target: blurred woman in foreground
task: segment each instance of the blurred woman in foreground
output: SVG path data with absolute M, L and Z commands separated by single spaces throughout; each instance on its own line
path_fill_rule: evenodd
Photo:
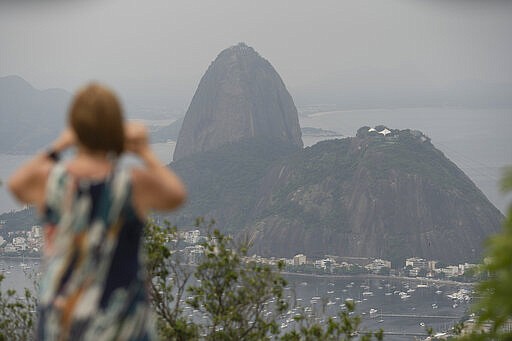
M 142 124 L 124 123 L 120 105 L 116 97 L 108 88 L 92 83 L 77 93 L 70 108 L 67 128 L 52 145 L 48 152 L 39 154 L 15 172 L 9 182 L 9 188 L 20 201 L 38 206 L 45 228 L 44 267 L 40 284 L 37 335 L 37 340 L 149 340 L 153 338 L 151 311 L 145 286 L 145 274 L 141 267 L 140 246 L 145 218 L 149 210 L 172 210 L 184 202 L 186 194 L 183 184 L 173 172 L 159 161 L 149 147 L 147 130 Z M 125 152 L 133 153 L 142 160 L 143 166 L 129 170 L 117 168 L 117 160 Z M 76 147 L 76 154 L 68 162 L 59 162 L 59 155 L 70 146 Z

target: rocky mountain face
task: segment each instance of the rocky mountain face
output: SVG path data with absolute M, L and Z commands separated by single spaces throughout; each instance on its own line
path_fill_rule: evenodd
M 17 76 L 0 77 L 0 121 L 0 153 L 32 153 L 48 145 L 57 135 L 65 125 L 66 110 L 72 95 L 60 89 L 37 90 L 24 80 Z
M 344 256 L 379 257 L 396 261 L 415 256 L 449 262 L 477 261 L 481 255 L 483 240 L 500 228 L 502 215 L 464 173 L 433 146 L 428 137 L 417 131 L 362 127 L 356 137 L 325 141 L 296 152 L 267 140 L 252 140 L 219 148 L 213 152 L 197 154 L 193 157 L 173 162 L 172 167 L 182 176 L 189 187 L 189 205 L 171 217 L 172 221 L 186 227 L 197 215 L 216 219 L 218 227 L 234 234 L 249 235 L 254 243 L 254 251 L 261 255 L 290 257 L 298 253 L 319 257 L 328 254 Z M 276 150 L 270 156 L 268 150 Z
M 189 199 L 184 208 L 166 217 L 182 229 L 191 228 L 197 216 L 216 220 L 216 227 L 231 234 L 251 238 L 255 252 L 261 255 L 290 257 L 298 253 L 321 257 L 327 254 L 343 256 L 378 257 L 397 262 L 415 256 L 451 263 L 480 261 L 483 242 L 489 235 L 499 230 L 503 216 L 463 172 L 434 147 L 429 138 L 419 131 L 390 129 L 382 126 L 360 128 L 355 137 L 324 141 L 303 149 L 296 108 L 282 81 L 270 64 L 247 45 L 241 44 L 222 51 L 203 77 L 182 124 L 171 166 L 183 179 L 188 189 Z M 4 128 L 5 117 L 16 120 L 18 126 L 28 125 L 25 131 L 18 130 L 16 134 L 28 135 L 34 124 L 46 124 L 46 108 L 37 121 L 28 108 L 37 109 L 37 101 L 27 100 L 27 110 L 13 111 L 22 104 L 6 97 L 0 81 L 0 113 L 19 113 L 19 117 L 1 116 L 0 139 L 11 133 Z M 153 138 L 164 140 L 177 131 L 180 121 L 154 134 Z M 19 222 L 31 220 L 33 213 L 25 211 L 6 216 L 4 220 Z M 22 89 L 37 98 L 38 91 L 18 82 Z
M 262 181 L 261 191 L 252 222 L 248 223 L 246 230 L 253 234 L 256 250 L 262 254 L 276 254 L 289 257 L 299 251 L 309 255 L 321 256 L 327 254 L 382 258 L 394 260 L 402 260 L 407 257 L 416 256 L 448 262 L 478 261 L 482 251 L 482 244 L 489 235 L 498 231 L 503 217 L 466 175 L 433 146 L 428 138 L 420 132 L 407 130 L 390 130 L 385 136 L 364 126 L 354 138 L 322 142 L 297 154 L 274 166 Z
M 240 43 L 221 52 L 209 67 L 201 80 L 187 112 L 178 138 L 174 154 L 174 160 L 178 160 L 194 154 L 211 150 L 223 145 L 250 138 L 266 138 L 283 142 L 294 146 L 298 149 L 302 148 L 301 132 L 299 127 L 297 110 L 289 93 L 279 75 L 268 61 L 260 56 L 254 49 L 244 44 Z
M 271 65 L 251 48 L 242 43 L 221 52 L 202 78 L 184 119 L 171 166 L 184 180 L 189 190 L 189 201 L 185 207 L 169 217 L 173 223 L 185 228 L 192 225 L 197 216 L 217 220 L 217 227 L 226 232 L 251 238 L 255 252 L 262 255 L 290 257 L 298 253 L 321 257 L 327 254 L 345 256 L 378 257 L 397 261 L 416 256 L 452 263 L 479 260 L 484 239 L 499 229 L 503 216 L 464 173 L 433 146 L 429 138 L 419 131 L 389 129 L 385 127 L 361 127 L 356 137 L 324 141 L 303 150 L 297 111 L 281 79 Z

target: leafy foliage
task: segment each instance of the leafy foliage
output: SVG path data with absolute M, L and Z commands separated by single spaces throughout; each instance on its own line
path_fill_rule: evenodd
M 177 215 L 172 215 L 171 219 L 181 226 L 191 226 L 198 215 L 202 215 L 206 212 L 215 213 L 215 219 L 222 224 L 223 231 L 232 231 L 240 229 L 245 225 L 251 217 L 251 212 L 255 207 L 258 194 L 261 189 L 261 181 L 275 162 L 290 154 L 297 152 L 297 147 L 276 140 L 257 138 L 253 138 L 222 146 L 214 150 L 196 154 L 181 160 L 175 161 L 171 164 L 173 169 L 185 182 L 189 195 L 188 204 L 181 209 Z M 206 216 L 205 218 L 209 219 L 214 217 Z
M 203 245 L 205 252 L 204 261 L 198 266 L 195 276 L 200 284 L 190 287 L 189 290 L 193 297 L 189 302 L 191 306 L 207 316 L 207 321 L 205 327 L 206 339 L 215 340 L 260 340 L 269 334 L 277 334 L 279 330 L 275 319 L 266 317 L 265 310 L 274 308 L 274 316 L 281 313 L 288 307 L 283 298 L 283 288 L 286 284 L 285 280 L 270 267 L 253 262 L 246 262 L 242 259 L 247 253 L 247 247 L 244 243 L 240 246 L 235 245 L 230 237 L 221 234 L 218 230 L 214 230 Z M 280 263 L 277 269 L 282 269 L 284 264 Z M 271 300 L 276 302 L 271 305 Z
M 186 291 L 186 286 L 192 274 L 178 254 L 175 247 L 178 241 L 178 236 L 176 227 L 171 225 L 167 222 L 162 226 L 150 221 L 147 225 L 144 245 L 147 257 L 147 268 L 151 278 L 149 292 L 153 306 L 158 317 L 157 324 L 160 335 L 165 339 L 182 340 L 187 340 L 197 338 L 198 334 L 198 329 L 196 325 L 188 322 L 183 313 L 183 297 Z
M 13 289 L 9 289 L 4 292 L 1 286 L 4 276 L 0 273 L 0 341 L 7 340 L 31 340 L 33 335 L 33 331 L 35 324 L 35 314 L 37 302 L 35 297 L 29 289 L 25 288 L 22 296 L 18 296 L 17 292 Z
M 298 329 L 283 333 L 279 328 L 279 322 L 288 306 L 288 302 L 282 297 L 286 282 L 280 274 L 285 264 L 280 263 L 275 267 L 259 264 L 246 259 L 249 243 L 245 241 L 236 242 L 231 238 L 212 228 L 213 222 L 206 227 L 209 232 L 206 240 L 202 244 L 205 253 L 191 277 L 191 268 L 185 267 L 175 248 L 179 240 L 177 231 L 167 223 L 162 226 L 152 223 L 148 227 L 145 245 L 148 256 L 148 268 L 152 277 L 151 288 L 151 296 L 158 318 L 159 331 L 162 338 L 168 340 L 258 340 L 271 338 L 285 340 L 348 340 L 360 337 L 359 331 L 360 317 L 352 316 L 355 306 L 350 302 L 346 302 L 347 310 L 340 313 L 337 320 L 331 318 L 326 325 L 311 322 L 305 314 L 299 314 L 295 318 L 299 325 Z M 382 340 L 382 331 L 375 333 L 369 332 L 362 334 L 362 340 L 371 340 L 373 336 L 378 340 Z M 196 311 L 195 319 L 185 314 L 184 303 Z M 186 291 L 189 295 L 187 301 L 183 300 Z M 204 221 L 199 219 L 198 224 L 203 225 Z
M 278 339 L 288 341 L 295 340 L 348 340 L 357 339 L 369 341 L 373 339 L 382 340 L 383 332 L 359 332 L 361 318 L 353 315 L 355 307 L 352 302 L 345 302 L 347 309 L 339 314 L 337 319 L 329 318 L 326 325 L 312 322 L 306 314 L 299 314 L 294 317 L 298 324 L 297 329 L 284 333 L 279 327 L 280 319 L 284 318 L 284 313 L 289 303 L 282 297 L 286 282 L 279 272 L 285 267 L 281 262 L 275 267 L 254 262 L 246 258 L 249 243 L 245 241 L 237 242 L 216 230 L 211 231 L 212 224 L 208 225 L 208 237 L 202 244 L 204 255 L 195 269 L 188 265 L 177 250 L 179 235 L 176 228 L 167 223 L 160 225 L 150 222 L 147 227 L 144 245 L 147 256 L 147 269 L 150 275 L 149 292 L 157 317 L 157 326 L 160 337 L 164 340 L 246 340 Z M 24 289 L 24 297 L 19 297 L 15 290 L 0 291 L 0 340 L 28 340 L 32 339 L 35 322 L 37 301 L 29 289 Z M 186 309 L 195 309 L 194 314 L 186 314 Z M 4 278 L 0 274 L 0 284 Z

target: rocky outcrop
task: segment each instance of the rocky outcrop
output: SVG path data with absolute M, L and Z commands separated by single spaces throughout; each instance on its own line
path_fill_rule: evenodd
M 260 198 L 255 214 L 255 218 L 248 228 L 255 236 L 255 246 L 258 253 L 289 257 L 301 252 L 309 255 L 322 256 L 326 254 L 383 258 L 395 260 L 416 256 L 448 262 L 478 261 L 481 254 L 484 240 L 500 228 L 502 215 L 464 173 L 431 144 L 430 139 L 418 131 L 402 130 L 392 130 L 382 127 L 372 130 L 368 127 L 363 127 L 355 138 L 321 142 L 293 158 L 274 167 L 262 182 L 270 185 Z
M 179 135 L 174 153 L 174 160 L 178 160 L 196 153 L 212 150 L 220 146 L 245 139 L 256 138 L 276 139 L 294 146 L 299 150 L 302 146 L 301 132 L 299 127 L 297 110 L 289 93 L 279 75 L 268 61 L 260 56 L 254 49 L 244 44 L 240 43 L 221 52 L 203 76 L 186 114 Z
M 489 235 L 499 230 L 503 216 L 465 174 L 432 145 L 430 139 L 418 131 L 363 127 L 356 137 L 324 141 L 295 153 L 284 150 L 274 155 L 267 155 L 275 143 L 256 141 L 234 144 L 171 164 L 189 185 L 191 205 L 170 219 L 180 225 L 187 225 L 187 219 L 203 216 L 216 219 L 218 227 L 235 234 L 248 234 L 254 242 L 254 252 L 262 255 L 290 257 L 298 253 L 319 257 L 329 254 L 343 256 L 376 257 L 400 261 L 407 257 L 417 256 L 451 263 L 480 260 L 483 242 Z

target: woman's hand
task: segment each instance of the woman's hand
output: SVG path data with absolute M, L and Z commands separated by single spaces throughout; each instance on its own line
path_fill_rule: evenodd
M 148 129 L 141 123 L 130 122 L 125 125 L 125 148 L 126 152 L 131 152 L 137 155 L 143 163 L 143 167 L 134 167 L 132 173 L 133 195 L 132 199 L 139 216 L 144 218 L 146 214 L 149 210 L 170 210 L 182 205 L 186 198 L 186 190 L 184 185 L 178 176 L 168 167 L 163 164 L 150 148 L 148 140 Z
M 125 149 L 127 152 L 131 152 L 139 156 L 148 149 L 149 145 L 149 141 L 147 128 L 143 124 L 135 122 L 129 122 L 125 124 Z

